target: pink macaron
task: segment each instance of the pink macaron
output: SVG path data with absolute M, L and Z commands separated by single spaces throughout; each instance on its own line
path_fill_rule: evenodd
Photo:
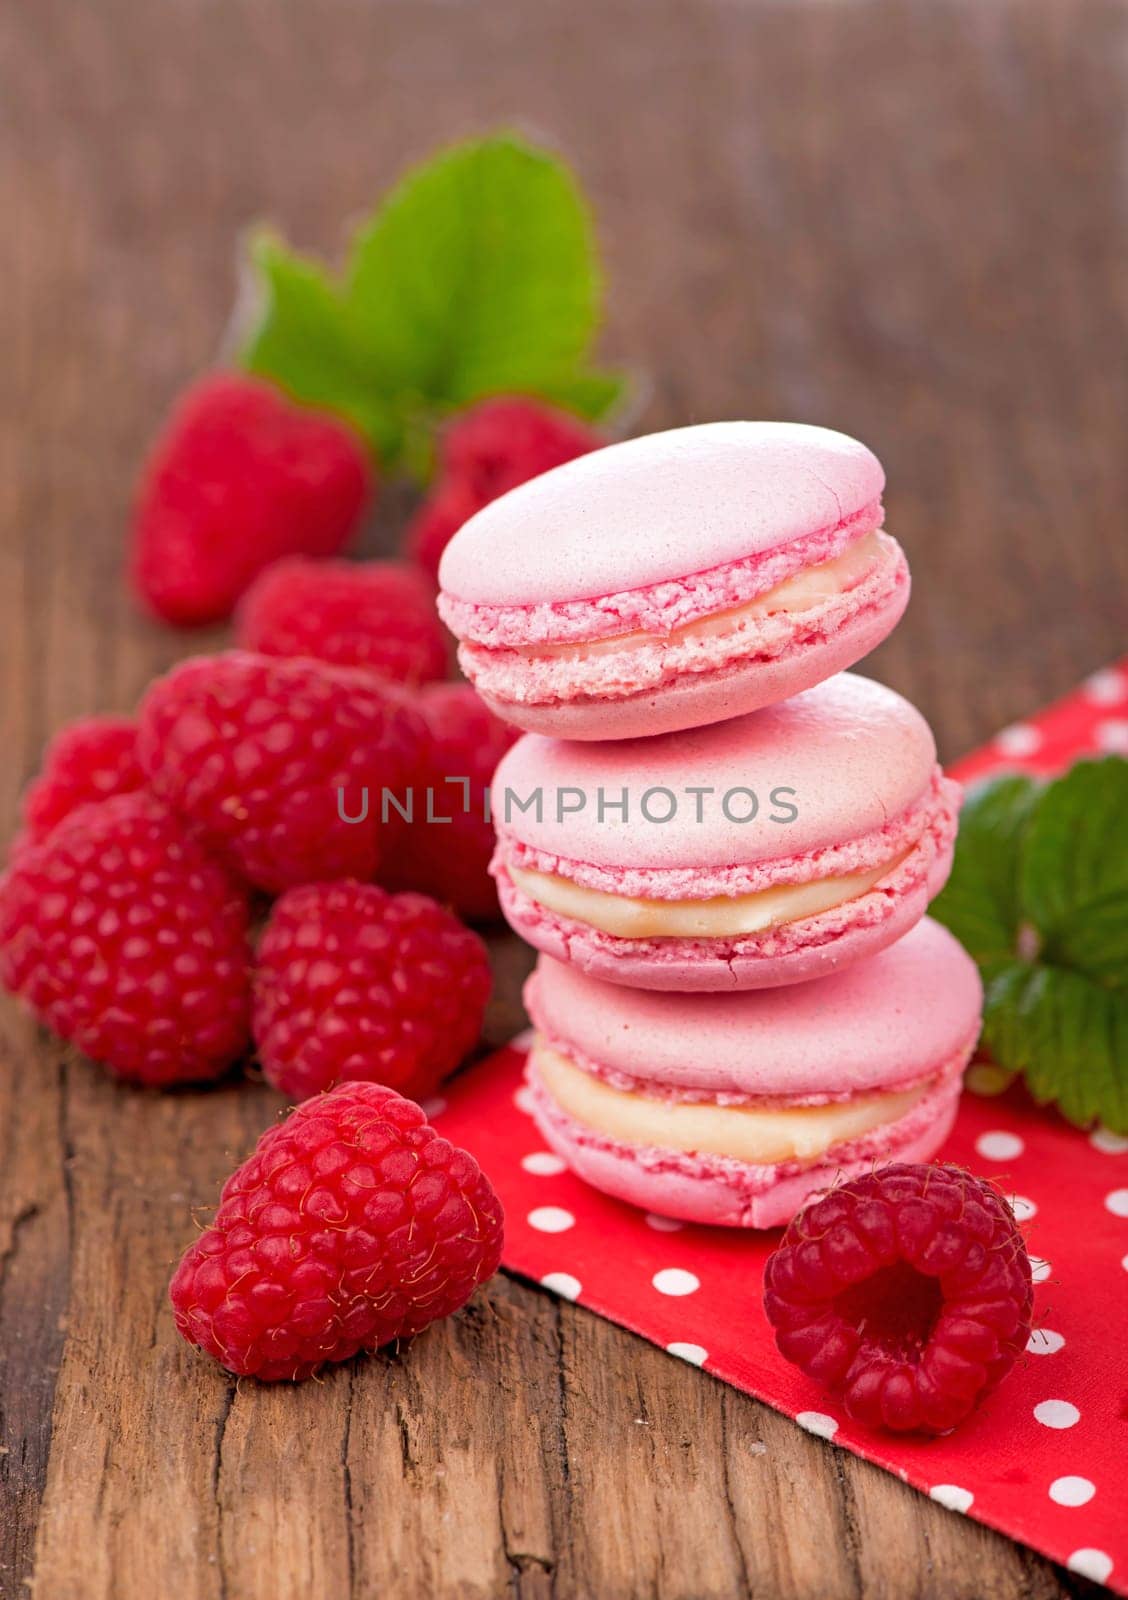
M 949 875 L 960 791 L 937 767 L 935 743 L 923 717 L 897 693 L 872 681 L 846 672 L 790 700 L 724 723 L 652 738 L 602 743 L 562 741 L 528 733 L 501 759 L 490 796 L 498 844 L 492 865 L 505 918 L 530 944 L 599 978 L 644 988 L 697 991 L 770 987 L 815 978 L 886 947 L 916 924 Z
M 532 1113 L 544 1138 L 581 1178 L 607 1193 L 658 1214 L 697 1222 L 748 1227 L 785 1225 L 813 1192 L 869 1169 L 875 1160 L 923 1161 L 937 1153 L 953 1123 L 965 1064 L 979 1034 L 982 992 L 975 964 L 946 929 L 926 918 L 902 940 L 869 960 L 799 988 L 694 997 L 610 986 L 542 955 L 524 996 L 536 1030 L 526 1069 Z
M 460 640 L 460 664 L 483 698 L 501 717 L 527 730 L 584 740 L 637 738 L 721 721 L 790 697 L 858 661 L 891 632 L 907 604 L 910 574 L 901 548 L 882 528 L 884 472 L 874 455 L 859 442 L 826 428 L 775 422 L 727 422 L 688 427 L 609 446 L 555 469 L 499 498 L 470 519 L 448 544 L 440 568 L 440 613 Z

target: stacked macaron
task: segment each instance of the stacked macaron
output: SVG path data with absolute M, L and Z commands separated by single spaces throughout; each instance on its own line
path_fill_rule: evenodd
M 609 447 L 550 472 L 486 507 L 457 533 L 442 561 L 440 611 L 458 636 L 463 669 L 496 712 L 527 731 L 501 762 L 494 781 L 495 873 L 506 918 L 542 954 L 525 996 L 537 1032 L 527 1068 L 535 1117 L 545 1138 L 582 1177 L 608 1192 L 672 1217 L 758 1228 L 786 1222 L 811 1192 L 888 1156 L 918 1161 L 936 1152 L 951 1127 L 964 1066 L 977 1037 L 982 997 L 974 963 L 924 912 L 949 872 L 960 793 L 938 768 L 934 740 L 921 714 L 891 690 L 845 671 L 893 629 L 908 602 L 908 568 L 898 544 L 882 529 L 883 470 L 859 442 L 818 427 L 747 422 L 694 426 Z

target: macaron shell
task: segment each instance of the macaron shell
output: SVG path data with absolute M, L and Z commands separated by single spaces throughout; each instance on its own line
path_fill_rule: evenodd
M 928 1161 L 942 1148 L 955 1119 L 962 1079 L 959 1058 L 941 1083 L 900 1121 L 874 1130 L 843 1159 L 831 1156 L 825 1163 L 798 1169 L 792 1164 L 768 1167 L 636 1147 L 600 1136 L 571 1120 L 552 1102 L 534 1076 L 529 1074 L 530 1108 L 542 1137 L 579 1177 L 604 1193 L 650 1212 L 695 1223 L 761 1229 L 785 1225 L 813 1193 L 868 1172 L 877 1160 Z
M 480 698 L 503 720 L 523 730 L 566 740 L 593 741 L 633 740 L 700 727 L 739 717 L 791 698 L 855 664 L 877 647 L 892 631 L 903 614 L 910 594 L 907 581 L 891 594 L 885 604 L 859 612 L 827 636 L 806 640 L 798 648 L 770 660 L 750 659 L 713 672 L 683 675 L 657 690 L 615 697 L 566 700 L 547 705 L 519 704 L 493 696 L 479 687 Z
M 766 861 L 805 854 L 879 830 L 919 799 L 932 781 L 936 758 L 933 736 L 920 712 L 893 691 L 866 678 L 843 672 L 785 702 L 705 727 L 648 738 L 595 743 L 570 742 L 527 734 L 510 749 L 497 768 L 492 789 L 492 812 L 500 840 L 511 837 L 557 856 L 613 867 L 680 868 Z M 647 821 L 640 808 L 647 789 L 672 789 L 680 803 L 671 822 Z M 600 821 L 597 796 L 617 797 L 625 787 L 635 803 L 624 826 L 607 807 Z M 577 791 L 586 798 L 583 810 L 559 810 L 560 790 Z M 540 817 L 518 809 L 518 801 L 539 790 L 543 798 Z M 752 790 L 760 808 L 750 821 L 733 820 L 752 807 L 743 792 Z M 698 821 L 693 789 L 708 788 Z M 789 790 L 785 805 L 772 804 L 776 790 Z M 791 805 L 798 815 L 775 822 Z M 662 800 L 649 806 L 660 817 Z M 725 815 L 724 796 L 733 797 Z
M 536 1027 L 549 1043 L 601 1074 L 622 1075 L 655 1091 L 799 1098 L 890 1091 L 940 1069 L 978 1032 L 983 990 L 975 963 L 948 930 L 928 918 L 882 953 L 828 977 L 796 987 L 697 995 L 641 990 L 606 984 L 570 965 L 542 956 L 525 989 L 526 1006 Z
M 605 448 L 558 467 L 494 501 L 464 524 L 445 550 L 438 574 L 442 590 L 462 600 L 486 604 L 517 605 L 596 597 L 678 578 L 764 551 L 839 522 L 880 498 L 885 478 L 877 458 L 859 442 L 832 430 L 792 423 L 739 421 L 706 424 L 654 434 Z

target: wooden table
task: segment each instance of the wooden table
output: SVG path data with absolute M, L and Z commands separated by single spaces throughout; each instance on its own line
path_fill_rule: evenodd
M 139 620 L 120 583 L 122 541 L 134 468 L 157 418 L 188 376 L 215 359 L 234 292 L 239 230 L 265 214 L 301 245 L 323 251 L 406 163 L 454 136 L 516 120 L 560 143 L 576 163 L 597 207 L 612 289 L 606 351 L 644 374 L 636 429 L 730 416 L 788 416 L 838 425 L 872 443 L 889 468 L 888 519 L 912 558 L 917 592 L 905 624 L 867 665 L 924 709 L 949 757 L 1065 689 L 1125 646 L 1128 373 L 1125 293 L 1128 12 L 1115 1 L 857 0 L 498 0 L 168 0 L 12 1 L 0 15 L 0 214 L 3 230 L 0 474 L 4 829 L 47 735 L 69 716 L 132 705 L 150 675 L 200 644 Z M 153 1096 L 125 1091 L 4 1006 L 0 1121 L 0 1594 L 50 1600 L 299 1600 L 500 1595 L 582 1597 L 1052 1597 L 1088 1586 L 587 1313 L 500 1275 L 464 1313 L 394 1357 L 359 1361 L 296 1389 L 236 1385 L 175 1337 L 164 1286 L 193 1220 L 279 1106 L 267 1089 L 232 1083 L 212 1093 Z M 509 981 L 492 1023 L 499 1038 L 515 1026 L 515 951 L 500 947 Z M 389 496 L 381 536 L 390 540 L 406 503 Z

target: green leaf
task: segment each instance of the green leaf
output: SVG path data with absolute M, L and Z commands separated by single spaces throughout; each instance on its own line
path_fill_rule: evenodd
M 1043 936 L 1048 959 L 1075 966 L 1103 982 L 1128 982 L 1128 760 L 1112 755 L 1102 760 L 1081 762 L 1043 792 L 1035 811 L 1023 847 L 1020 893 L 1024 910 Z
M 1114 1132 L 1128 1132 L 1128 991 L 1103 988 L 1082 975 L 1062 968 L 1017 962 L 1003 970 L 987 985 L 983 1041 L 996 1061 L 1023 1074 L 1031 1094 L 1040 1103 L 1056 1103 L 1064 1117 L 1082 1127 L 1098 1120 Z
M 962 809 L 952 874 L 945 888 L 933 904 L 931 914 L 948 926 L 980 964 L 1004 962 L 1015 956 L 1019 923 L 1019 852 L 1040 788 L 1033 780 L 1023 775 L 992 779 L 970 790 Z
M 357 426 L 386 464 L 416 470 L 430 455 L 434 430 L 450 412 L 497 393 L 529 395 L 596 421 L 618 405 L 627 387 L 622 375 L 589 368 L 587 356 L 600 316 L 602 287 L 591 221 L 581 192 L 564 162 L 511 134 L 457 145 L 410 173 L 357 235 L 343 282 L 268 235 L 259 235 L 252 253 L 262 301 L 255 327 L 240 357 L 245 367 L 277 382 L 297 400 L 334 411 Z
M 483 396 L 505 392 L 547 395 L 554 386 L 577 382 L 598 321 L 601 292 L 591 221 L 578 187 L 564 163 L 516 137 L 504 135 L 457 146 L 407 176 L 356 240 L 346 277 L 346 294 L 387 392 L 413 395 L 425 409 L 463 406 Z
M 539 391 L 539 398 L 578 415 L 588 421 L 599 421 L 618 409 L 623 402 L 630 388 L 629 380 L 625 374 L 593 369 L 543 384 Z
M 972 792 L 964 809 L 951 881 L 931 909 L 967 946 L 980 966 L 985 985 L 984 1043 L 1000 1066 L 1023 1073 L 1032 1094 L 1042 1103 L 1055 1102 L 1065 1117 L 1083 1127 L 1098 1119 L 1116 1133 L 1128 1130 L 1128 760 L 1114 757 L 1078 764 L 1058 780 L 1042 787 L 1023 777 L 998 779 Z
M 261 300 L 255 325 L 240 355 L 241 363 L 250 371 L 276 382 L 298 402 L 325 408 L 351 421 L 377 453 L 384 454 L 397 448 L 400 430 L 394 409 L 374 379 L 374 363 L 356 318 L 325 271 L 319 265 L 302 258 L 269 233 L 259 233 L 251 247 Z

